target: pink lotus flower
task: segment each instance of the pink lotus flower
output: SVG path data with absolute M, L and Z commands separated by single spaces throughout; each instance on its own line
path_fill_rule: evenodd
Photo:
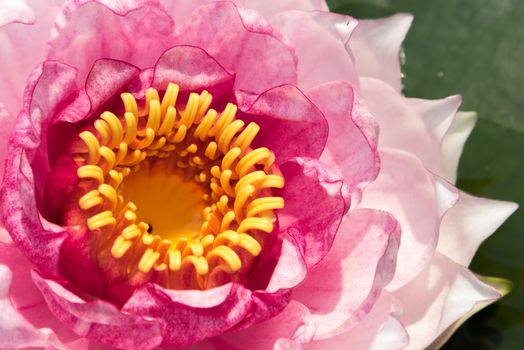
M 92 349 L 96 348 L 145 349 L 188 346 L 192 349 L 420 349 L 441 344 L 466 315 L 502 296 L 502 292 L 478 279 L 467 267 L 480 243 L 517 208 L 514 204 L 472 197 L 454 188 L 458 158 L 476 119 L 472 113 L 458 113 L 460 96 L 431 101 L 402 97 L 398 50 L 413 18 L 405 13 L 381 20 L 362 21 L 329 12 L 323 1 L 115 0 L 10 1 L 0 10 L 1 118 L 0 158 L 2 167 L 0 246 L 0 348 Z

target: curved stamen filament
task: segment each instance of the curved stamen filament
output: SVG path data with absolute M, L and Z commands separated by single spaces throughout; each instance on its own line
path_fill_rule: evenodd
M 139 108 L 139 104 L 130 92 L 121 94 L 125 111 L 120 117 L 106 110 L 94 124 L 94 131 L 82 131 L 79 136 L 85 145 L 84 159 L 77 171 L 85 192 L 79 199 L 79 207 L 83 210 L 90 210 L 86 225 L 92 231 L 100 232 L 96 239 L 106 242 L 99 245 L 109 247 L 112 258 L 121 261 L 128 275 L 157 273 L 162 275 L 169 285 L 176 285 L 187 268 L 194 270 L 196 284 L 202 288 L 206 287 L 209 274 L 214 270 L 232 274 L 237 273 L 244 263 L 238 252 L 243 251 L 253 258 L 259 255 L 263 247 L 263 235 L 273 232 L 274 211 L 284 207 L 284 198 L 272 196 L 272 189 L 284 187 L 284 180 L 274 165 L 275 155 L 265 147 L 252 150 L 250 146 L 261 128 L 255 123 L 246 124 L 242 120 L 236 119 L 237 107 L 229 102 L 221 113 L 209 108 L 213 97 L 207 92 L 191 93 L 185 105 L 179 102 L 179 87 L 175 84 L 169 84 L 161 100 L 156 89 L 147 89 L 145 96 L 145 106 Z M 164 162 L 162 170 L 169 173 L 179 172 L 201 186 L 204 192 L 201 201 L 205 203 L 200 230 L 187 237 L 168 239 L 162 238 L 163 233 L 151 234 L 149 225 L 142 221 L 135 205 L 126 198 L 122 191 L 128 175 L 154 166 L 159 162 Z

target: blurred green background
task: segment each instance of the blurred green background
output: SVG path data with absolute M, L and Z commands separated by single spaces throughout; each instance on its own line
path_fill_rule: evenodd
M 474 195 L 517 202 L 522 206 L 496 233 L 483 244 L 471 266 L 473 271 L 485 275 L 505 277 L 514 282 L 514 288 L 510 295 L 479 313 L 462 326 L 444 349 L 502 349 L 507 350 L 524 349 L 524 198 L 524 0 L 327 0 L 333 12 L 348 13 L 357 18 L 373 18 L 386 16 L 401 12 L 409 12 L 416 18 L 404 44 L 406 60 L 403 68 L 405 75 L 405 94 L 410 97 L 439 98 L 460 93 L 463 97 L 462 111 L 478 111 L 479 120 L 465 148 L 459 168 L 458 187 Z

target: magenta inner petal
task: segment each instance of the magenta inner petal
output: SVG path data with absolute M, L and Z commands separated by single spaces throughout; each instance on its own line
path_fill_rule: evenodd
M 306 94 L 324 114 L 330 125 L 330 131 L 326 146 L 320 160 L 334 169 L 343 176 L 351 190 L 362 183 L 366 183 L 375 179 L 379 172 L 380 162 L 377 146 L 379 129 L 378 124 L 363 105 L 354 88 L 348 82 L 338 81 L 320 85 L 308 90 Z
M 349 195 L 347 187 L 341 178 L 316 160 L 300 158 L 295 158 L 283 164 L 280 168 L 287 182 L 283 195 L 287 206 L 278 213 L 281 231 L 289 234 L 303 251 L 304 260 L 309 268 L 319 263 L 330 250 L 342 220 L 349 207 Z
M 319 109 L 297 88 L 291 85 L 283 85 L 271 89 L 258 96 L 241 92 L 236 92 L 236 97 L 239 108 L 242 112 L 242 119 L 248 122 L 253 121 L 260 125 L 261 129 L 253 144 L 257 147 L 267 147 L 273 151 L 279 164 L 293 157 L 301 157 L 318 158 L 322 153 L 326 144 L 329 132 L 328 123 Z
M 181 45 L 182 46 L 176 46 L 164 52 L 157 62 L 154 73 L 154 80 L 153 85 L 160 89 L 165 89 L 169 82 L 177 82 L 182 91 L 200 91 L 205 89 L 215 96 L 222 96 L 231 91 L 235 80 L 235 75 L 226 70 L 225 68 L 204 50 L 198 47 Z
M 99 341 L 104 344 L 123 349 L 152 349 L 158 346 L 162 342 L 161 326 L 157 320 L 120 312 L 113 304 L 100 300 L 85 300 L 54 281 L 43 278 L 38 273 L 33 273 L 33 279 L 40 290 L 53 314 L 70 327 L 78 334 Z

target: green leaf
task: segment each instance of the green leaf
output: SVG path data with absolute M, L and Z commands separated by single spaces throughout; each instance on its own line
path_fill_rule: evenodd
M 404 45 L 406 60 L 404 68 L 405 76 L 405 94 L 411 97 L 437 98 L 460 93 L 463 97 L 462 110 L 478 112 L 479 121 L 466 145 L 459 169 L 458 186 L 468 192 L 480 196 L 524 203 L 524 71 L 523 67 L 524 47 L 523 34 L 524 0 L 332 0 L 327 2 L 333 11 L 350 14 L 358 18 L 377 18 L 400 12 L 410 12 L 416 17 Z M 498 232 L 483 244 L 471 266 L 474 271 L 482 274 L 505 277 L 515 282 L 515 288 L 506 298 L 482 311 L 463 325 L 447 346 L 447 349 L 520 349 L 524 343 L 524 215 L 522 207 L 506 222 Z

